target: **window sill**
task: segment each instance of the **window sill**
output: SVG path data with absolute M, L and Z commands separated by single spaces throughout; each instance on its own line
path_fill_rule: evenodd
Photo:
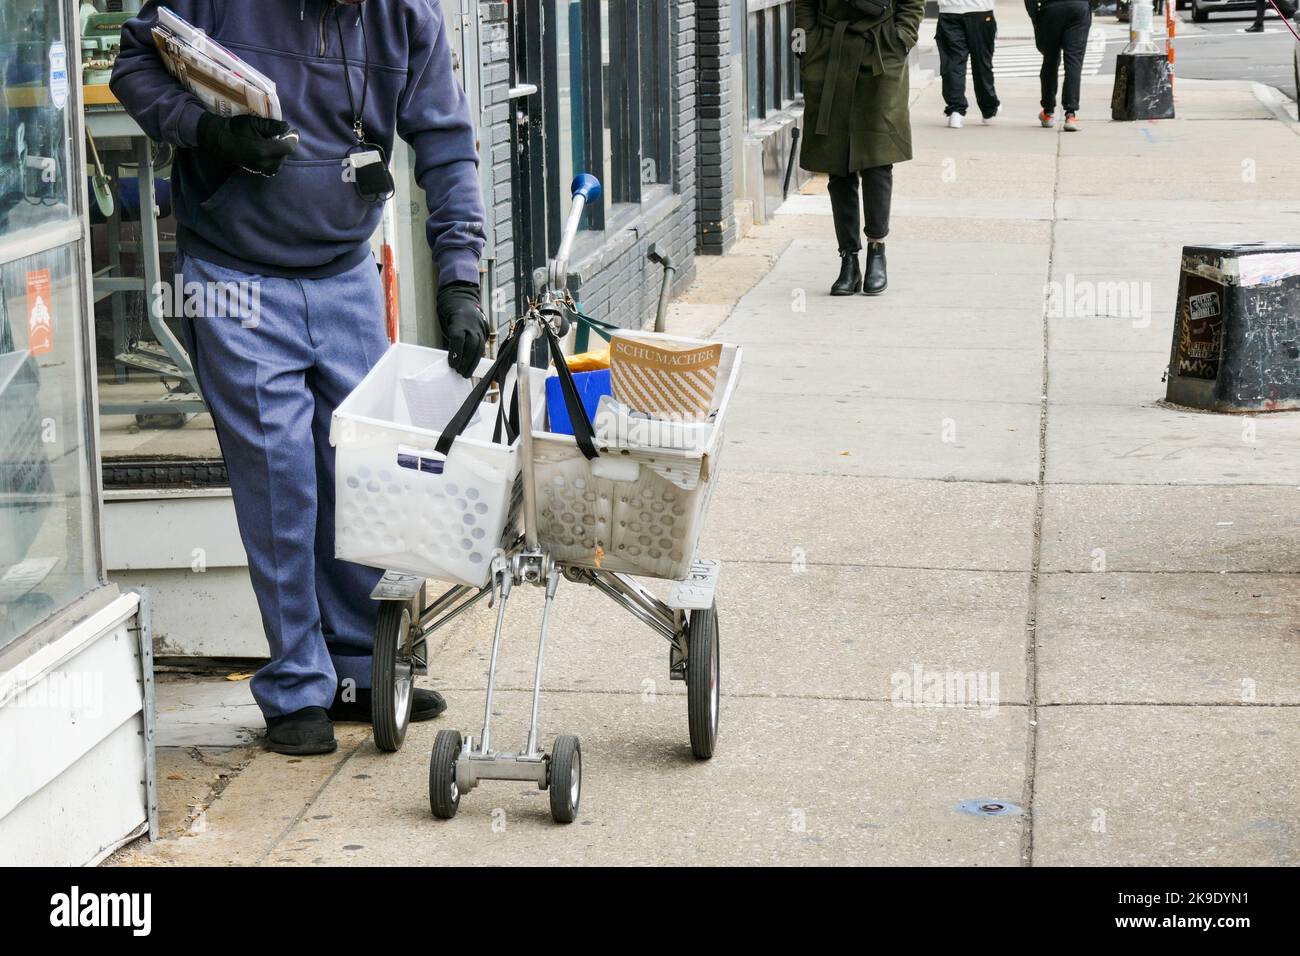
M 787 126 L 792 122 L 797 122 L 804 112 L 804 103 L 801 97 L 781 110 L 771 112 L 765 117 L 760 119 L 750 118 L 747 122 L 746 134 L 750 136 L 763 137 L 779 130 Z

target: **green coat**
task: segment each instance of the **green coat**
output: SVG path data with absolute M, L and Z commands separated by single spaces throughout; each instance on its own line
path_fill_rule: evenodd
M 891 11 L 879 18 L 864 17 L 845 0 L 795 0 L 795 26 L 804 31 L 805 50 L 799 62 L 805 103 L 800 164 L 805 170 L 843 175 L 853 171 L 912 159 L 907 55 L 916 43 L 924 9 L 924 0 L 893 0 Z

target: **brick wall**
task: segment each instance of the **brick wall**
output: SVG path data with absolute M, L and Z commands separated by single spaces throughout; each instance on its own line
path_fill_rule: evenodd
M 497 292 L 493 318 L 498 325 L 510 321 L 514 311 L 514 242 L 512 217 L 511 154 L 514 147 L 511 136 L 510 119 L 512 106 L 508 98 L 510 70 L 509 7 L 505 2 L 479 3 L 480 67 L 479 71 L 482 118 L 479 131 L 481 161 L 491 164 L 493 195 L 485 197 L 486 210 L 495 230 L 495 272 Z
M 697 28 L 696 52 L 698 83 L 698 164 L 700 172 L 697 195 L 697 234 L 699 251 L 704 254 L 723 254 L 736 240 L 734 168 L 734 150 L 729 119 L 734 109 L 739 108 L 738 92 L 732 89 L 729 61 L 731 56 L 732 4 L 744 0 L 700 0 L 696 14 Z

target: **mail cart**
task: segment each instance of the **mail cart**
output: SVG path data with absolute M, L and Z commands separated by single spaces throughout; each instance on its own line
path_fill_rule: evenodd
M 426 672 L 428 637 L 486 597 L 495 608 L 483 724 L 478 739 L 450 728 L 438 731 L 429 764 L 429 803 L 436 818 L 454 817 L 463 796 L 486 780 L 526 780 L 549 792 L 551 816 L 561 824 L 575 820 L 582 794 L 582 751 L 578 736 L 561 732 L 545 750 L 538 734 L 542 673 L 551 612 L 561 580 L 595 587 L 668 642 L 670 677 L 685 682 L 691 752 L 700 760 L 712 757 L 718 734 L 720 702 L 719 623 L 714 593 L 721 565 L 695 556 L 707 508 L 718 477 L 727 410 L 740 378 L 741 348 L 723 345 L 706 442 L 685 450 L 596 442 L 559 346 L 577 306 L 565 288 L 568 256 L 586 203 L 601 194 L 597 179 L 583 173 L 572 183 L 573 202 L 559 248 L 523 316 L 513 322 L 494 359 L 480 363 L 477 383 L 456 416 L 439 432 L 414 426 L 409 416 L 413 398 L 398 385 L 432 362 L 446 360 L 441 351 L 396 344 L 333 416 L 331 436 L 337 449 L 338 556 L 388 570 L 373 595 L 381 601 L 373 662 L 374 737 L 380 750 L 400 748 L 409 722 L 414 677 Z M 494 749 L 491 724 L 498 658 L 506 612 L 515 590 L 529 584 L 543 593 L 528 737 L 517 751 Z M 555 362 L 574 435 L 549 433 L 544 403 L 546 372 L 531 365 L 535 343 L 542 343 Z M 431 576 L 454 584 L 430 603 L 425 596 L 425 580 Z M 638 578 L 671 579 L 667 599 L 657 598 Z

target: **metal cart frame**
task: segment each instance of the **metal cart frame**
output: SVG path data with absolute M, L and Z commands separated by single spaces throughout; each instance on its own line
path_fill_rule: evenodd
M 720 569 L 718 561 L 697 560 L 685 580 L 674 582 L 667 600 L 661 600 L 629 575 L 556 562 L 540 544 L 537 485 L 534 472 L 531 396 L 528 389 L 518 389 L 524 535 L 494 556 L 489 584 L 482 588 L 455 585 L 426 606 L 421 577 L 388 573 L 373 596 L 384 599 L 376 631 L 373 690 L 375 739 L 381 750 L 396 750 L 401 745 L 409 719 L 414 675 L 427 672 L 427 638 L 487 596 L 497 612 L 489 665 L 483 725 L 478 739 L 447 728 L 438 732 L 429 763 L 430 808 L 436 817 L 448 819 L 456 814 L 461 797 L 485 780 L 529 780 L 550 793 L 552 819 L 567 824 L 576 817 L 581 796 L 582 759 L 579 738 L 569 734 L 557 735 L 549 752 L 538 746 L 538 724 L 542 676 L 551 611 L 561 578 L 596 588 L 668 641 L 670 679 L 685 681 L 691 750 L 699 760 L 712 757 L 717 737 L 720 703 L 718 624 L 713 594 Z M 508 602 L 514 588 L 526 584 L 544 589 L 544 603 L 536 659 L 528 736 L 520 751 L 493 750 L 491 722 L 498 658 Z M 596 178 L 583 174 L 573 181 L 573 203 L 557 255 L 541 280 L 525 314 L 516 321 L 511 333 L 518 335 L 517 381 L 527 381 L 533 346 L 546 326 L 558 339 L 567 334 L 573 301 L 565 287 L 568 257 L 586 203 L 601 193 Z

